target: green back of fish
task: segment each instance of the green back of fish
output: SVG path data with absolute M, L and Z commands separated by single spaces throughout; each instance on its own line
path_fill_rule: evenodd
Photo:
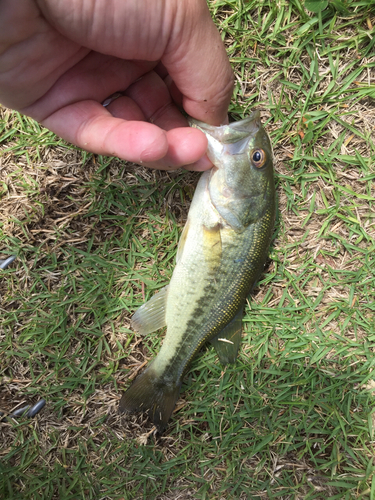
M 167 323 L 167 333 L 161 349 L 156 357 L 125 393 L 120 402 L 120 411 L 130 412 L 148 410 L 159 431 L 164 429 L 172 412 L 179 394 L 182 378 L 194 356 L 205 342 L 212 340 L 222 362 L 235 362 L 241 335 L 242 313 L 246 298 L 256 283 L 263 269 L 272 235 L 275 216 L 275 194 L 271 146 L 257 115 L 244 122 L 246 126 L 255 130 L 245 155 L 233 138 L 233 131 L 229 130 L 229 145 L 225 145 L 227 130 L 224 139 L 211 138 L 211 154 L 215 156 L 215 148 L 225 148 L 217 154 L 223 158 L 214 158 L 220 168 L 212 173 L 205 173 L 199 182 L 189 214 L 188 222 L 180 240 L 177 263 L 170 285 L 136 313 L 133 325 L 142 333 L 151 332 Z M 248 157 L 257 148 L 264 148 L 268 156 L 268 163 L 258 172 L 253 167 L 251 175 L 246 174 Z M 241 142 L 246 134 L 246 130 L 235 131 Z
M 210 340 L 221 332 L 243 307 L 246 298 L 256 283 L 263 269 L 272 235 L 275 213 L 275 198 L 274 191 L 270 189 L 269 197 L 270 202 L 266 211 L 261 219 L 241 233 L 233 235 L 233 229 L 219 228 L 222 246 L 222 257 L 217 269 L 213 270 L 211 276 L 208 270 L 201 269 L 202 274 L 207 273 L 207 277 L 204 282 L 204 289 L 200 299 L 196 303 L 187 323 L 179 325 L 180 333 L 171 338 L 174 354 L 166 363 L 163 359 L 163 347 L 160 353 L 160 358 L 166 378 L 180 379 L 188 367 L 191 360 L 205 342 Z M 194 280 L 192 276 L 190 289 L 194 290 Z

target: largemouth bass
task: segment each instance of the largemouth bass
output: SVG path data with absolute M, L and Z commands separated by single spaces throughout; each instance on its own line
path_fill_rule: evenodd
M 259 113 L 255 112 L 246 119 L 227 125 L 216 127 L 192 120 L 191 125 L 206 133 L 208 141 L 208 155 L 215 167 L 203 173 L 197 186 L 179 243 L 174 271 L 169 285 L 163 289 L 137 310 L 132 319 L 132 329 L 142 334 L 148 334 L 166 325 L 167 333 L 160 351 L 122 396 L 119 408 L 122 412 L 147 411 L 160 433 L 164 430 L 176 404 L 182 381 L 192 359 L 206 341 L 212 341 L 222 364 L 234 363 L 237 357 L 242 331 L 242 319 L 245 300 L 257 281 L 263 269 L 273 230 L 275 215 L 275 193 L 272 149 L 269 138 L 261 124 Z

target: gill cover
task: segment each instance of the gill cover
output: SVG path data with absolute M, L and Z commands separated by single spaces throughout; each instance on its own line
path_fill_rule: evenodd
M 246 119 L 219 127 L 214 127 L 195 120 L 190 120 L 190 125 L 204 132 L 208 140 L 207 154 L 214 165 L 209 182 L 209 192 L 211 201 L 225 222 L 237 232 L 241 232 L 250 224 L 257 222 L 264 214 L 267 207 L 267 191 L 273 188 L 273 159 L 271 143 L 267 134 L 261 124 L 259 112 L 255 112 Z

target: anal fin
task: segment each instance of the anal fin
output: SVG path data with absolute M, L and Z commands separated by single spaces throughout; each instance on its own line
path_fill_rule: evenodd
M 132 317 L 131 322 L 131 328 L 140 334 L 145 335 L 153 332 L 165 326 L 166 326 L 165 312 L 166 310 L 166 304 L 168 292 L 168 284 L 157 293 L 148 301 L 139 308 Z
M 211 341 L 218 355 L 221 364 L 225 365 L 229 363 L 235 364 L 237 357 L 242 335 L 242 327 L 243 307 L 241 307 L 239 311 L 229 324 L 222 329 Z

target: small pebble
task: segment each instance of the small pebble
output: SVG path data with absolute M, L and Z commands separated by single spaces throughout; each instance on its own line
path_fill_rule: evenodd
M 22 416 L 28 409 L 29 411 L 30 405 L 27 405 L 27 406 L 19 408 L 12 412 L 8 417 L 10 417 L 10 418 Z
M 44 399 L 40 399 L 35 405 L 31 407 L 26 416 L 30 418 L 34 417 L 36 414 L 40 412 L 45 405 L 46 404 L 46 400 Z
M 6 421 L 10 419 L 11 418 L 15 418 L 24 415 L 25 412 L 29 410 L 30 406 L 31 405 L 29 405 L 19 408 L 10 414 L 9 415 L 5 415 L 5 413 L 1 411 L 0 412 L 0 417 L 2 417 L 0 420 L 1 421 Z
M 36 404 L 31 407 L 30 405 L 25 406 L 17 409 L 10 414 L 5 416 L 4 412 L 0 411 L 0 421 L 6 421 L 11 418 L 17 418 L 15 417 L 25 416 L 29 418 L 32 418 L 43 409 L 46 404 L 46 400 L 44 399 L 40 399 Z
M 4 260 L 0 260 L 0 269 L 6 269 L 16 258 L 16 256 L 11 256 Z

